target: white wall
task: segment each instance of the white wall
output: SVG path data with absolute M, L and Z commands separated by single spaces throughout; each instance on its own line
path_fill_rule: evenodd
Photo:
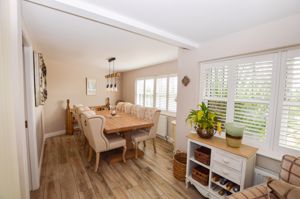
M 58 131 L 65 130 L 65 116 L 66 100 L 70 99 L 72 105 L 75 104 L 82 104 L 90 106 L 99 105 L 104 105 L 106 97 L 110 97 L 112 105 L 120 98 L 121 93 L 119 88 L 119 92 L 115 93 L 110 92 L 106 92 L 106 79 L 103 77 L 109 72 L 98 67 L 82 66 L 84 65 L 74 66 L 76 65 L 70 66 L 63 65 L 56 61 L 50 60 L 45 57 L 45 63 L 47 67 L 47 82 L 48 98 L 44 106 L 45 124 L 45 129 L 46 133 L 49 133 Z M 86 77 L 93 78 L 97 79 L 97 96 L 86 96 Z
M 24 98 L 23 81 L 22 38 L 21 26 L 20 3 L 18 0 L 1 0 L 0 5 L 0 87 L 1 92 L 0 99 L 0 180 L 0 198 L 19 199 L 29 199 L 29 186 L 27 160 L 26 139 L 24 121 Z
M 189 133 L 190 129 L 185 122 L 186 117 L 191 108 L 195 108 L 199 98 L 199 63 L 204 61 L 223 58 L 238 55 L 256 52 L 293 45 L 300 44 L 300 14 L 279 20 L 236 33 L 211 41 L 204 43 L 196 50 L 185 50 L 181 49 L 179 52 L 178 61 L 178 71 L 179 81 L 186 75 L 191 79 L 191 83 L 186 87 L 179 83 L 178 92 L 177 122 L 176 131 L 177 129 L 176 145 L 179 149 L 186 150 L 186 135 Z M 278 168 L 274 168 L 275 171 Z

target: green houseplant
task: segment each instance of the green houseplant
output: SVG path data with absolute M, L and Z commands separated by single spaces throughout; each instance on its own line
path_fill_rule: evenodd
M 186 120 L 191 126 L 194 126 L 195 130 L 196 130 L 198 135 L 203 138 L 210 138 L 215 134 L 216 130 L 217 130 L 220 134 L 222 130 L 221 127 L 221 123 L 217 121 L 217 117 L 215 113 L 211 112 L 208 108 L 205 103 L 202 102 L 201 104 L 198 104 L 199 110 L 191 110 L 191 111 L 187 117 Z

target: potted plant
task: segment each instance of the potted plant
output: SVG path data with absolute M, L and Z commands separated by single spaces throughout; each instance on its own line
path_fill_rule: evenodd
M 201 104 L 198 104 L 199 110 L 191 110 L 191 111 L 187 117 L 186 120 L 191 126 L 194 126 L 195 130 L 196 130 L 198 135 L 203 138 L 211 138 L 216 132 L 217 130 L 220 134 L 222 132 L 221 125 L 221 123 L 217 121 L 217 117 L 215 113 L 211 112 L 208 108 L 205 103 L 202 102 Z

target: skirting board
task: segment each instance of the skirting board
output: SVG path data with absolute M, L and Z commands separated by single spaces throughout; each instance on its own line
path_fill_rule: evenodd
M 44 134 L 44 140 L 46 140 L 48 138 L 57 136 L 66 134 L 66 131 L 64 130 L 60 130 L 58 131 L 47 133 Z

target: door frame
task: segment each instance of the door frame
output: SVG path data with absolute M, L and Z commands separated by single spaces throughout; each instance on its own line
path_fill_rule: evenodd
M 29 174 L 31 174 L 31 179 L 30 186 L 31 190 L 37 190 L 40 186 L 40 177 L 41 165 L 38 156 L 37 142 L 36 115 L 35 99 L 34 86 L 34 77 L 33 54 L 33 48 L 31 44 L 30 40 L 23 27 L 22 35 L 23 37 L 24 72 L 25 83 L 24 90 L 26 99 L 25 102 L 26 109 L 25 116 L 27 120 L 28 128 L 27 127 L 28 135 L 28 146 L 27 150 L 29 154 L 30 164 L 30 170 Z M 42 152 L 43 154 L 43 149 Z M 41 162 L 41 157 L 40 160 Z

